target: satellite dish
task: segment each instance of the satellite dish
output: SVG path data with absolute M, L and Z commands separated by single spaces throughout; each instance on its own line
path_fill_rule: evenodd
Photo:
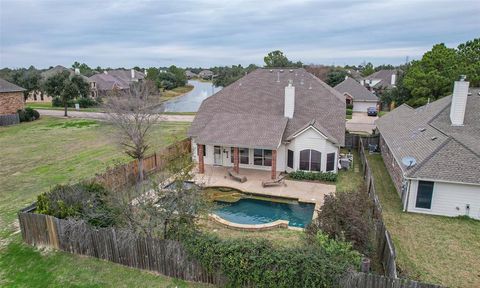
M 409 168 L 415 165 L 416 164 L 416 160 L 415 158 L 410 156 L 407 156 L 402 158 L 402 164 L 408 168 Z

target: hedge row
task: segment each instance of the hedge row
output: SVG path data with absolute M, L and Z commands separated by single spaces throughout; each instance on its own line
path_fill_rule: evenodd
M 329 239 L 321 233 L 315 243 L 307 243 L 290 248 L 282 247 L 275 247 L 269 242 L 263 239 L 241 239 L 237 238 L 221 239 L 217 236 L 205 233 L 196 233 L 187 237 L 182 241 L 188 252 L 208 270 L 212 272 L 221 271 L 228 279 L 228 287 L 337 287 L 338 283 L 344 272 L 353 267 L 358 267 L 360 259 L 360 254 L 352 249 L 350 244 Z
M 80 104 L 78 105 L 82 108 L 94 107 L 99 105 L 100 103 L 97 101 L 91 98 L 79 98 L 79 99 L 67 101 L 67 106 L 70 107 L 75 107 L 75 104 Z M 54 97 L 52 100 L 52 106 L 55 107 L 64 107 L 64 105 L 62 101 L 59 97 Z
M 295 171 L 288 174 L 290 179 L 299 180 L 306 180 L 319 181 L 323 181 L 336 182 L 337 180 L 337 174 L 332 172 L 314 172 L 302 171 L 298 170 L 300 171 Z

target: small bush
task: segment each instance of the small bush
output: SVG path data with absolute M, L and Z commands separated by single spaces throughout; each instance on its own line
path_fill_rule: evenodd
M 91 107 L 98 106 L 98 102 L 91 98 L 79 98 L 77 101 L 81 108 L 86 108 Z
M 29 107 L 26 107 L 25 109 L 17 111 L 19 115 L 20 122 L 28 122 L 36 120 L 40 118 L 40 113 L 36 110 L 33 109 Z
M 71 218 L 84 220 L 91 225 L 101 227 L 107 227 L 112 226 L 115 222 L 115 216 L 112 209 L 106 204 L 106 199 L 108 191 L 101 185 L 93 182 L 85 182 L 72 185 L 58 185 L 47 192 L 40 194 L 37 199 L 37 213 L 49 215 L 62 219 Z
M 298 170 L 300 171 L 295 171 L 288 174 L 289 178 L 296 180 L 304 180 L 319 181 L 323 181 L 336 182 L 337 180 L 337 174 L 332 172 L 314 172 L 304 171 Z
M 234 238 L 224 240 L 215 235 L 200 233 L 195 233 L 184 237 L 182 242 L 189 253 L 211 272 L 221 271 L 228 279 L 228 287 L 337 287 L 341 275 L 351 267 L 358 267 L 360 259 L 360 254 L 352 249 L 347 243 L 338 243 L 334 240 L 326 238 L 320 238 L 316 241 L 291 248 L 281 248 L 275 247 L 269 242 L 263 239 L 250 240 Z
M 354 248 L 368 255 L 371 253 L 371 238 L 373 225 L 371 212 L 373 207 L 373 203 L 365 191 L 359 190 L 360 191 L 344 192 L 338 193 L 325 196 L 323 205 L 318 215 L 306 229 L 307 234 L 316 236 L 321 230 L 331 238 L 339 240 L 345 240 L 351 242 Z
M 347 103 L 346 108 L 352 110 L 353 108 L 353 104 L 348 104 Z
M 352 115 L 353 114 L 353 110 L 351 109 L 346 109 L 346 115 Z

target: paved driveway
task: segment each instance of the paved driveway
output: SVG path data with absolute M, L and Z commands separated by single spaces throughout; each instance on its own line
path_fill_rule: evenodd
M 108 120 L 108 113 L 94 112 L 68 111 L 68 116 L 74 118 L 94 119 L 97 120 Z M 161 115 L 158 121 L 187 122 L 192 122 L 195 116 L 191 115 Z M 57 117 L 64 117 L 64 110 L 39 110 L 40 114 L 43 115 Z
M 367 113 L 359 112 L 354 112 L 352 116 L 352 119 L 347 120 L 346 127 L 349 131 L 354 132 L 365 132 L 371 134 L 372 130 L 376 128 L 374 121 L 379 118 L 377 116 L 373 117 L 372 116 L 368 116 Z

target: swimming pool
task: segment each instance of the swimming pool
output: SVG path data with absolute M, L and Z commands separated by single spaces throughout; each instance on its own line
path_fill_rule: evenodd
M 251 198 L 247 197 L 231 203 L 218 202 L 219 204 L 213 213 L 226 220 L 234 223 L 243 224 L 263 224 L 273 222 L 277 220 L 284 220 L 289 221 L 289 226 L 303 228 L 311 222 L 314 210 L 314 204 L 306 203 L 300 203 L 296 201 L 289 200 L 278 202 L 265 199 Z

